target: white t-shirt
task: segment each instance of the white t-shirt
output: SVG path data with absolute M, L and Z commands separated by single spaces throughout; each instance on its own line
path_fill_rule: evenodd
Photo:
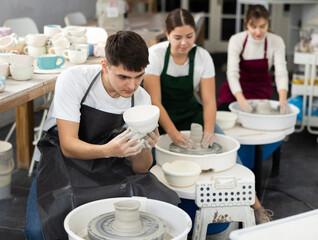
M 198 46 L 195 54 L 193 83 L 194 93 L 197 99 L 200 101 L 197 93 L 199 89 L 199 86 L 201 78 L 211 78 L 215 76 L 215 70 L 213 61 L 211 55 L 204 49 Z M 163 70 L 164 66 L 165 54 L 170 42 L 166 41 L 157 44 L 149 48 L 149 64 L 145 70 L 145 74 L 149 75 L 153 75 L 160 76 Z M 171 55 L 170 55 L 168 68 L 167 69 L 167 74 L 175 77 L 188 75 L 189 71 L 189 58 L 183 65 L 179 65 L 175 63 Z
M 43 128 L 45 131 L 56 125 L 56 119 L 60 119 L 80 123 L 80 104 L 82 99 L 94 77 L 98 74 L 101 69 L 101 65 L 88 65 L 86 66 L 76 66 L 65 70 L 58 76 L 55 88 L 55 95 Z M 117 114 L 122 114 L 131 107 L 131 98 L 123 98 L 125 97 L 114 98 L 110 97 L 102 84 L 101 75 L 98 78 L 95 82 L 89 92 L 83 104 L 105 112 Z M 142 87 L 138 87 L 134 94 L 134 105 L 148 105 L 152 103 L 149 95 Z M 39 152 L 36 152 L 34 157 L 38 162 L 39 158 Z
M 261 40 L 256 40 L 247 32 L 249 31 L 245 31 L 236 34 L 231 37 L 229 41 L 228 49 L 227 66 L 227 77 L 230 88 L 233 95 L 237 92 L 242 90 L 239 81 L 239 71 L 240 55 L 242 51 L 244 42 L 248 33 L 248 38 L 243 54 L 244 61 L 245 60 L 261 59 L 264 58 L 264 53 L 265 37 Z M 275 34 L 267 32 L 266 34 L 267 42 L 267 54 L 269 70 L 274 64 L 275 68 L 275 79 L 277 90 L 284 89 L 288 90 L 288 75 L 285 57 L 285 45 L 282 38 Z

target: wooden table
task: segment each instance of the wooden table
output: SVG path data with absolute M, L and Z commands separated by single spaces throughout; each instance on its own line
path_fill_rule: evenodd
M 13 80 L 12 77 L 8 77 L 6 89 L 0 93 L 0 113 L 10 109 L 15 108 L 16 134 L 17 163 L 17 168 L 28 169 L 32 158 L 34 146 L 33 147 L 34 130 L 33 100 L 54 90 L 55 88 L 55 84 L 58 74 L 34 74 L 31 80 L 25 81 L 21 81 Z M 89 58 L 85 64 L 100 64 L 100 59 L 98 58 Z M 67 66 L 73 66 L 68 62 Z

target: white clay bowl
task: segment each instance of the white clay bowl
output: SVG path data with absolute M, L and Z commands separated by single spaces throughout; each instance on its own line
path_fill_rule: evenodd
M 178 161 L 171 162 L 167 162 L 162 165 L 162 168 L 164 175 L 165 178 L 170 185 L 177 187 L 187 187 L 193 185 L 199 177 L 200 173 L 201 173 L 201 169 L 200 165 L 196 163 L 191 161 L 177 160 Z
M 238 102 L 234 102 L 229 105 L 229 109 L 233 112 L 238 114 L 238 120 L 242 125 L 243 127 L 258 130 L 273 131 L 287 129 L 295 126 L 296 122 L 297 114 L 299 113 L 299 109 L 291 104 L 287 104 L 289 113 L 285 114 L 278 114 L 274 115 L 262 114 L 248 113 L 241 110 Z M 269 100 L 271 108 L 276 109 L 279 105 L 279 101 Z M 255 107 L 259 100 L 252 100 L 252 106 Z
M 240 146 L 239 142 L 232 137 L 221 134 L 215 134 L 214 141 L 222 146 L 222 153 L 214 154 L 216 153 L 210 154 L 196 155 L 186 154 L 169 151 L 169 147 L 172 142 L 168 134 L 162 134 L 159 138 L 157 143 L 155 147 L 155 151 L 156 161 L 160 166 L 167 162 L 173 162 L 177 160 L 181 160 L 192 161 L 200 165 L 202 170 L 210 170 L 210 169 L 214 172 L 218 172 L 223 171 L 229 169 L 235 165 L 237 156 L 237 151 Z M 184 134 L 190 138 L 190 131 L 180 131 Z
M 153 105 L 140 105 L 131 108 L 124 112 L 123 117 L 124 120 L 127 124 L 130 129 L 141 134 L 146 134 L 153 131 L 157 126 L 158 124 L 159 117 L 160 111 L 158 107 Z
M 216 114 L 216 122 L 218 126 L 222 129 L 229 129 L 233 127 L 234 127 L 235 124 L 237 119 L 237 114 L 232 112 L 226 111 L 217 111 Z

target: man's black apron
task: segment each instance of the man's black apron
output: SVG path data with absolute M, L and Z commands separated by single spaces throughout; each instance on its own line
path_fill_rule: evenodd
M 43 235 L 46 240 L 57 239 L 67 239 L 67 235 L 63 226 L 64 219 L 69 212 L 80 205 L 96 200 L 117 197 L 143 196 L 152 199 L 160 200 L 174 204 L 178 204 L 180 201 L 176 193 L 165 186 L 151 173 L 137 175 L 133 173 L 130 160 L 126 158 L 119 158 L 115 157 L 99 159 L 83 160 L 68 158 L 63 155 L 61 149 L 59 142 L 57 126 L 54 126 L 44 134 L 38 145 L 42 155 L 39 165 L 37 180 L 37 200 Z M 99 72 L 95 77 L 86 92 L 81 102 L 81 117 L 79 131 L 79 139 L 92 144 L 105 144 L 119 134 L 124 124 L 123 118 L 122 114 L 115 114 L 101 111 L 90 107 L 83 104 L 90 90 L 94 83 L 98 78 L 101 72 Z M 134 104 L 134 98 L 132 95 L 132 107 Z

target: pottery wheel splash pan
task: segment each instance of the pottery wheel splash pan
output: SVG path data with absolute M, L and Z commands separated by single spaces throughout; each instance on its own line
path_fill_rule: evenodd
M 126 239 L 133 240 L 165 240 L 165 226 L 163 222 L 157 217 L 153 215 L 149 214 L 145 212 L 139 212 L 140 216 L 140 220 L 142 224 L 142 228 L 136 232 L 130 232 L 128 233 L 116 231 L 112 226 L 112 224 L 115 220 L 115 212 L 111 212 L 99 216 L 90 221 L 88 227 L 88 236 L 90 240 L 122 240 Z
M 222 148 L 222 152 L 217 154 L 214 153 L 198 155 L 173 152 L 169 150 L 172 141 L 168 134 L 162 134 L 159 138 L 157 143 L 155 147 L 155 154 L 157 163 L 162 166 L 166 162 L 172 162 L 178 160 L 182 160 L 193 161 L 200 165 L 202 170 L 213 170 L 213 172 L 218 172 L 226 170 L 234 166 L 236 162 L 237 155 L 237 151 L 240 146 L 239 142 L 232 137 L 220 134 L 215 134 L 214 143 L 219 144 Z M 180 131 L 184 134 L 189 137 L 190 135 L 190 131 Z
M 187 154 L 191 155 L 195 155 L 212 154 L 217 154 L 222 153 L 222 147 L 221 145 L 217 143 L 213 143 L 213 145 L 212 146 L 207 148 L 207 149 L 202 148 L 190 149 L 184 148 L 177 145 L 173 143 L 171 143 L 169 149 L 170 151 L 174 152 Z
M 267 131 L 274 131 L 286 129 L 290 128 L 295 126 L 296 122 L 297 114 L 299 113 L 299 109 L 292 104 L 288 104 L 288 114 L 275 114 L 271 115 L 263 114 L 248 113 L 241 110 L 238 102 L 234 102 L 229 105 L 229 109 L 233 112 L 238 114 L 238 120 L 244 128 Z M 269 100 L 272 109 L 277 109 L 279 105 L 279 101 Z M 252 100 L 254 107 L 259 100 Z

